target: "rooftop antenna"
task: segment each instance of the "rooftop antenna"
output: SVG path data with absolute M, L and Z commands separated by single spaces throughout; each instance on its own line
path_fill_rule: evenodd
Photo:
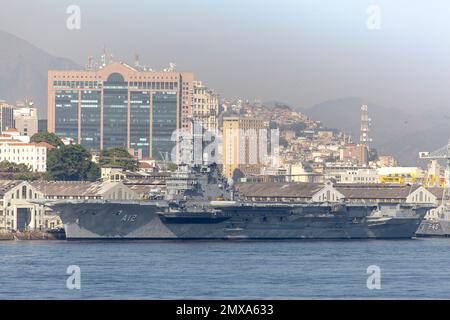
M 169 65 L 170 66 L 162 71 L 166 72 L 176 72 L 176 63 L 170 62 Z
M 103 52 L 101 56 L 101 65 L 102 67 L 106 66 L 106 48 L 104 45 L 103 50 Z
M 92 55 L 88 57 L 88 62 L 86 68 L 86 69 L 90 71 L 91 70 L 93 70 L 94 64 L 93 57 Z
M 137 69 L 138 68 L 140 67 L 139 54 L 135 54 L 135 61 L 134 65 Z

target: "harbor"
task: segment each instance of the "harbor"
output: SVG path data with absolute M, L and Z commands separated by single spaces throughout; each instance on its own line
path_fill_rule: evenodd
M 216 241 L 141 241 L 137 242 L 97 241 L 88 243 L 77 241 L 10 241 L 0 242 L 0 273 L 7 276 L 2 278 L 0 289 L 0 299 L 114 299 L 217 299 L 338 299 L 447 299 L 450 294 L 449 256 L 443 253 L 450 251 L 450 241 L 446 239 L 428 239 L 424 240 L 384 240 L 326 241 L 236 241 L 232 242 Z M 71 265 L 78 265 L 81 271 L 81 290 L 70 290 L 66 289 L 67 269 Z M 381 273 L 381 290 L 369 290 L 366 285 L 368 275 L 367 268 L 372 265 L 379 266 Z
M 432 214 L 442 199 L 440 189 L 427 189 L 421 185 L 367 184 L 293 182 L 234 183 L 222 177 L 218 165 L 196 166 L 184 165 L 166 176 L 164 196 L 153 194 L 142 200 L 135 186 L 118 181 L 92 182 L 4 182 L 3 196 L 16 206 L 17 217 L 13 224 L 17 229 L 5 233 L 4 239 L 31 240 L 174 240 L 259 240 L 382 239 L 413 239 L 418 229 L 425 230 L 422 222 L 426 216 Z M 32 226 L 42 224 L 42 218 L 55 220 L 58 228 L 40 230 Z
M 450 1 L 344 1 L 271 0 L 251 1 L 96 1 L 0 0 L 0 300 L 16 300 L 8 310 L 63 314 L 74 310 L 86 316 L 83 300 L 102 300 L 99 311 L 116 310 L 128 315 L 140 304 L 145 316 L 184 319 L 281 319 L 308 314 L 299 300 L 359 300 L 323 308 L 312 302 L 312 312 L 327 310 L 347 317 L 364 300 L 407 300 L 450 299 L 450 89 L 450 44 L 448 40 Z M 52 306 L 65 300 L 78 300 L 59 312 Z M 42 300 L 46 305 L 40 308 L 19 300 Z M 127 305 L 106 300 L 128 300 Z M 386 314 L 384 305 L 375 309 Z
M 63 229 L 59 230 L 41 231 L 34 231 L 12 232 L 4 232 L 0 233 L 0 241 L 15 240 L 65 240 L 66 238 L 65 233 Z

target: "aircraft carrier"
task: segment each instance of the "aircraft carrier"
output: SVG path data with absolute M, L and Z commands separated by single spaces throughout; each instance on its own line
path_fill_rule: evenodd
M 388 239 L 412 238 L 427 211 L 432 207 L 428 205 L 408 204 L 321 203 L 307 202 L 290 203 L 274 202 L 256 202 L 240 201 L 233 188 L 221 177 L 215 168 L 197 168 L 190 173 L 175 174 L 173 179 L 167 181 L 167 188 L 178 190 L 165 200 L 134 201 L 80 200 L 56 200 L 45 203 L 59 214 L 64 224 L 67 240 L 98 240 L 103 239 L 128 240 L 153 240 L 182 239 L 189 240 L 238 239 L 264 240 L 269 239 Z
M 206 207 L 185 207 L 176 209 L 149 202 L 107 202 L 92 200 L 85 201 L 55 202 L 50 206 L 59 213 L 64 224 L 67 239 L 321 239 L 412 238 L 428 208 L 408 205 L 393 208 L 380 208 L 376 205 L 357 205 L 351 204 L 337 205 L 300 203 L 285 205 L 270 203 L 262 203 L 257 205 L 246 203 L 228 203 L 223 207 L 219 203 Z

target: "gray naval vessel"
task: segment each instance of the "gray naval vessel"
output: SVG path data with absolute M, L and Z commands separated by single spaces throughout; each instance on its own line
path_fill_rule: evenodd
M 450 207 L 447 203 L 447 205 L 442 205 L 435 209 L 434 217 L 429 219 L 424 219 L 421 223 L 416 233 L 416 237 L 450 237 Z
M 440 205 L 436 208 L 430 211 L 430 213 L 421 223 L 416 233 L 417 237 L 450 237 L 450 138 L 447 145 L 439 149 L 432 152 L 420 152 L 418 156 L 422 159 L 427 159 L 432 160 L 432 167 L 436 164 L 438 160 L 446 160 L 445 179 L 444 188 L 439 192 L 442 197 Z
M 64 224 L 67 240 L 127 239 L 134 240 L 150 240 L 183 239 L 190 240 L 235 239 L 250 239 L 254 240 L 277 239 L 375 239 L 412 238 L 429 207 L 425 205 L 403 204 L 379 204 L 321 203 L 307 202 L 297 203 L 241 201 L 234 187 L 226 180 L 222 178 L 216 165 L 192 167 L 176 173 L 167 181 L 168 195 L 165 200 L 132 201 L 80 200 L 57 200 L 45 203 L 59 214 Z

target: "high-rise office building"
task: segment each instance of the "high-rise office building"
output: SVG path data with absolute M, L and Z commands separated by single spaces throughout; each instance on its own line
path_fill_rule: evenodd
M 32 102 L 27 101 L 24 103 L 17 104 L 13 111 L 14 115 L 14 119 L 15 127 L 18 131 L 20 135 L 25 136 L 32 136 L 38 132 L 38 121 L 37 110 L 34 106 Z
M 14 106 L 8 104 L 2 101 L 0 101 L 0 131 L 4 131 L 8 129 L 14 128 Z
M 223 120 L 223 175 L 231 179 L 236 169 L 240 170 L 244 174 L 259 174 L 261 169 L 264 165 L 264 150 L 261 148 L 268 148 L 261 139 L 268 134 L 261 130 L 267 130 L 267 124 L 264 120 L 234 116 L 236 117 L 224 117 Z
M 160 72 L 149 71 L 118 62 L 104 64 L 101 68 L 78 71 L 48 71 L 48 131 L 53 132 L 59 136 L 73 139 L 78 143 L 90 149 L 100 149 L 116 147 L 122 147 L 131 149 L 145 157 L 160 159 L 171 153 L 175 143 L 174 138 L 176 130 L 190 127 L 189 117 L 193 90 L 193 74 L 188 72 L 176 72 L 173 68 Z

